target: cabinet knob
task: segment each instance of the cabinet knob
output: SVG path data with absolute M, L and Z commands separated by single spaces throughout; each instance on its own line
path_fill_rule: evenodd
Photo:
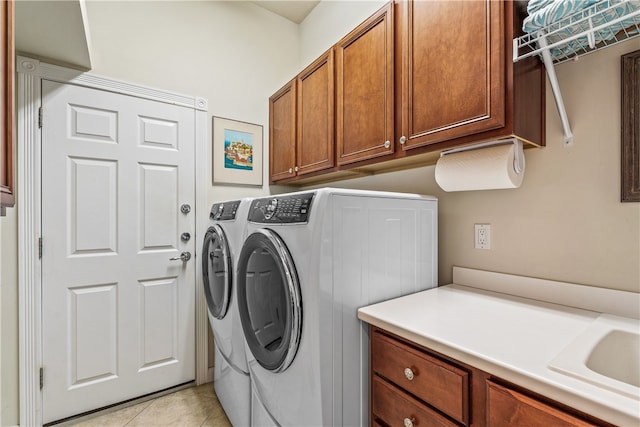
M 297 166 L 296 165 L 294 169 L 296 173 L 297 172 L 299 171 L 299 167 Z
M 389 140 L 388 140 L 384 142 L 384 146 L 386 149 L 390 148 L 391 144 Z
M 399 140 L 400 144 L 404 145 L 405 144 L 407 139 L 406 136 L 401 136 Z
M 403 422 L 405 427 L 413 427 L 416 420 L 414 420 L 416 419 L 412 417 L 410 418 L 404 418 Z
M 292 174 L 293 172 L 293 168 L 289 168 L 288 171 L 289 174 Z
M 408 367 L 404 369 L 404 374 L 406 378 L 410 381 L 412 381 L 413 380 L 415 375 L 413 370 L 410 368 Z

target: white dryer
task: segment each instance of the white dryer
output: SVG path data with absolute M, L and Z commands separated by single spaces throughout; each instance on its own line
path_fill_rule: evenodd
M 245 337 L 252 393 L 251 403 L 252 425 L 312 426 L 368 426 L 368 326 L 357 319 L 357 309 L 363 306 L 437 286 L 437 200 L 433 197 L 396 193 L 326 189 L 286 194 L 253 200 L 249 211 L 246 238 L 238 260 L 238 306 Z
M 213 331 L 215 346 L 214 389 L 230 421 L 236 426 L 246 426 L 250 424 L 250 377 L 248 372 L 243 333 L 239 316 L 236 295 L 236 279 L 235 275 L 237 259 L 241 249 L 245 232 L 247 214 L 251 199 L 223 202 L 213 204 L 210 213 L 210 225 L 204 237 L 202 252 L 202 260 L 203 282 L 208 309 L 209 320 Z

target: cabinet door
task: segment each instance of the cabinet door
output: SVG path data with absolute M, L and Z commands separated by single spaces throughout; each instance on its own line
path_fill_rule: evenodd
M 564 427 L 595 427 L 596 425 L 578 418 L 574 416 L 516 391 L 488 381 L 487 386 L 487 422 L 489 427 L 506 427 L 516 425 L 526 425 L 532 427 L 545 427 L 549 426 Z
M 394 57 L 393 4 L 388 4 L 336 44 L 336 90 L 337 94 L 336 111 L 337 148 L 338 152 L 337 163 L 342 165 L 394 153 L 393 135 L 394 131 L 394 72 L 393 65 Z
M 332 48 L 300 73 L 297 79 L 297 156 L 295 171 L 299 175 L 326 169 L 333 167 L 335 163 L 334 139 L 334 54 Z
M 402 54 L 399 58 L 399 69 L 401 73 L 401 134 L 404 138 L 403 150 L 430 144 L 505 126 L 505 60 L 503 2 L 490 0 L 474 1 L 401 1 L 401 38 Z
M 295 79 L 287 84 L 272 96 L 270 97 L 269 102 L 270 126 L 269 130 L 270 164 L 270 179 L 272 183 L 274 182 L 293 177 L 296 157 L 295 147 L 296 145 L 296 83 Z

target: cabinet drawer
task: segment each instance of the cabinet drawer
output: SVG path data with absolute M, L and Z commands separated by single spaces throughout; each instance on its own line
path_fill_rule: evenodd
M 448 363 L 432 357 L 401 342 L 376 332 L 372 341 L 372 367 L 373 371 L 448 415 L 464 424 L 468 424 L 469 380 L 467 372 Z
M 379 377 L 374 376 L 372 387 L 372 412 L 373 414 L 372 425 L 381 425 L 376 421 L 376 417 L 391 427 L 397 426 L 432 427 L 457 427 L 457 424 L 449 420 L 427 406 L 421 403 L 407 394 L 397 389 Z
M 492 382 L 487 381 L 487 419 L 489 427 L 506 427 L 516 425 L 526 425 L 532 427 L 595 427 L 596 425 L 578 418 L 572 415 L 538 400 Z

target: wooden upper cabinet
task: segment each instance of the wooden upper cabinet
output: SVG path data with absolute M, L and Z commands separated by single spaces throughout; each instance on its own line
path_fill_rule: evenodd
M 536 56 L 513 63 L 513 39 L 520 35 L 526 3 L 507 0 L 452 1 L 448 0 L 392 0 L 352 31 L 271 98 L 270 135 L 272 139 L 271 182 L 282 181 L 297 183 L 320 182 L 322 173 L 333 172 L 331 179 L 376 171 L 388 170 L 434 163 L 438 152 L 454 147 L 490 140 L 516 137 L 536 145 L 545 146 L 545 77 L 542 64 Z
M 15 201 L 14 186 L 13 163 L 14 121 L 14 77 L 15 69 L 14 46 L 14 2 L 10 0 L 0 3 L 0 44 L 2 51 L 0 55 L 0 98 L 1 102 L 0 111 L 0 212 L 4 214 L 4 208 L 14 206 Z
M 295 178 L 299 176 L 332 168 L 335 164 L 334 109 L 335 100 L 334 91 L 334 54 L 332 48 L 306 68 L 299 75 L 270 97 L 270 179 L 272 183 Z
M 336 125 L 337 163 L 343 165 L 394 153 L 394 31 L 393 4 L 390 3 L 372 16 L 336 44 Z
M 330 168 L 335 165 L 334 110 L 335 99 L 334 92 L 334 51 L 330 49 L 299 74 L 297 78 L 297 150 L 295 171 L 300 175 Z
M 437 149 L 466 144 L 481 140 L 517 136 L 539 145 L 544 145 L 544 76 L 541 64 L 536 57 L 526 63 L 512 63 L 512 41 L 521 27 L 521 17 L 511 1 L 482 0 L 476 1 L 440 1 L 398 1 L 399 27 L 397 45 L 402 52 L 397 57 L 397 69 L 400 95 L 397 99 L 396 110 L 399 142 L 404 150 L 441 143 Z
M 269 98 L 269 108 L 270 124 L 269 128 L 270 166 L 269 172 L 271 182 L 274 182 L 293 177 L 295 164 L 296 127 L 296 80 L 293 79 Z
M 402 134 L 406 139 L 403 149 L 430 144 L 503 126 L 505 122 L 504 101 L 505 79 L 503 29 L 503 2 L 488 0 L 476 1 L 415 1 L 402 3 L 402 95 L 401 100 Z

